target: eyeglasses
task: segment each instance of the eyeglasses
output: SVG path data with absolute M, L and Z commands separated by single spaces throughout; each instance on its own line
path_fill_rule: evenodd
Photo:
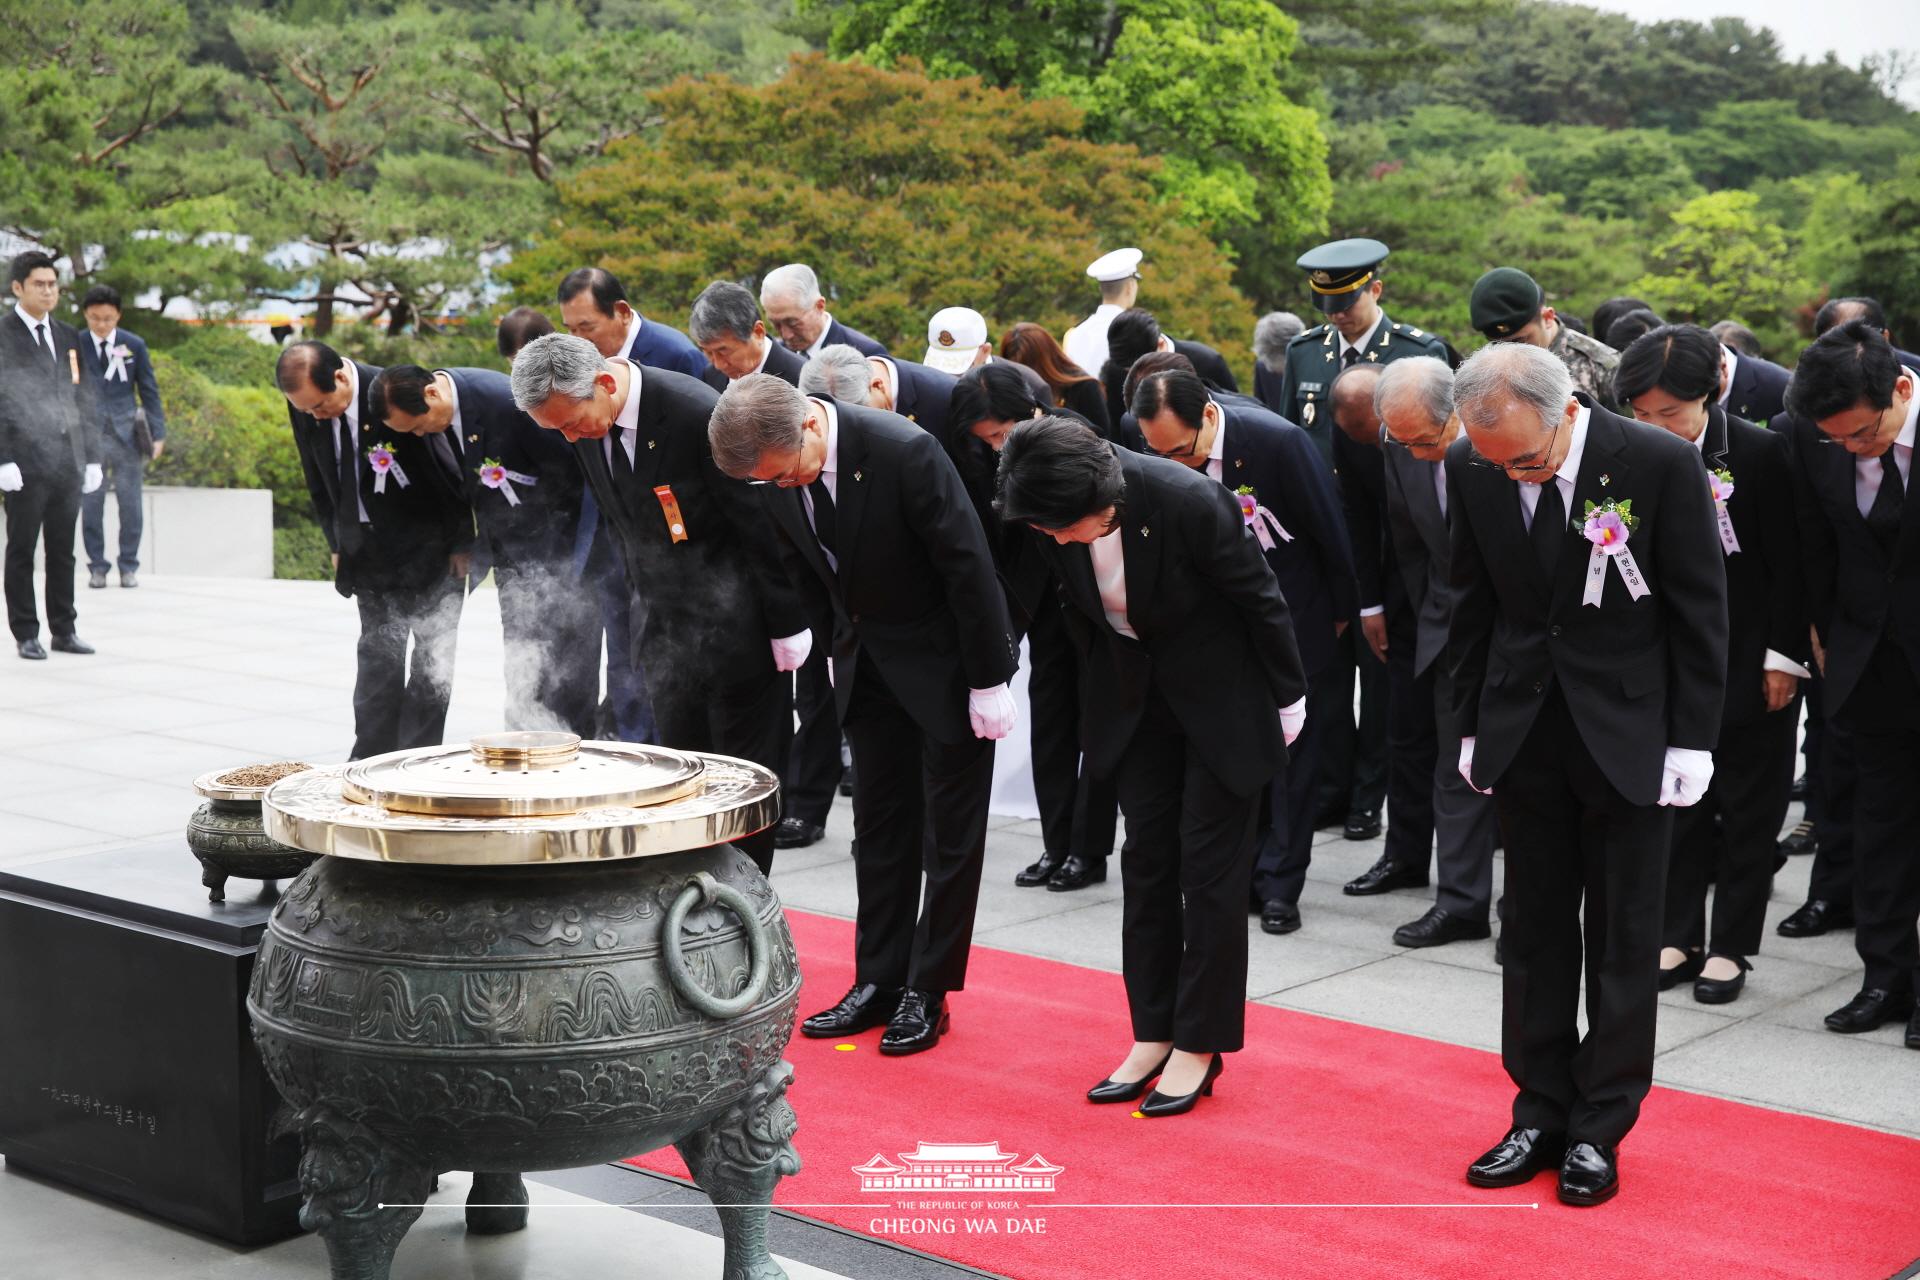
M 1193 432 L 1192 439 L 1185 445 L 1179 448 L 1163 451 L 1154 449 L 1149 445 L 1149 450 L 1159 457 L 1170 459 L 1195 456 L 1200 436 L 1200 430 L 1196 428 Z
M 1388 432 L 1384 434 L 1388 444 L 1410 451 L 1417 448 L 1433 448 L 1438 447 L 1447 442 L 1446 434 L 1443 430 L 1440 434 L 1431 437 L 1408 441 L 1402 441 Z
M 1558 432 L 1565 421 L 1564 416 L 1555 424 L 1545 448 L 1532 455 L 1529 461 L 1510 460 L 1506 462 L 1498 462 L 1487 458 L 1471 445 L 1468 457 L 1469 465 L 1499 470 L 1509 475 L 1533 475 L 1554 470 L 1551 461 Z
M 1850 443 L 1871 438 L 1881 430 L 1884 424 L 1885 414 L 1876 417 L 1867 425 L 1858 430 L 1843 436 L 1835 437 L 1822 432 L 1817 434 L 1817 442 L 1822 445 L 1844 446 Z
M 799 469 L 804 463 L 804 449 L 796 451 L 794 463 L 780 476 L 770 480 L 766 479 L 750 478 L 746 483 L 751 486 L 761 486 L 796 487 L 794 483 Z

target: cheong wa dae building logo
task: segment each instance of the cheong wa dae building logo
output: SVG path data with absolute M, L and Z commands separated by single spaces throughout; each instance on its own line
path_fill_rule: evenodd
M 991 1191 L 1054 1192 L 1056 1178 L 1065 1168 L 1049 1163 L 1038 1152 L 1018 1165 L 1019 1154 L 1003 1152 L 997 1142 L 966 1144 L 920 1142 L 914 1152 L 900 1153 L 898 1164 L 878 1152 L 863 1164 L 850 1167 L 860 1178 L 862 1192 L 887 1192 L 910 1191 L 960 1193 Z

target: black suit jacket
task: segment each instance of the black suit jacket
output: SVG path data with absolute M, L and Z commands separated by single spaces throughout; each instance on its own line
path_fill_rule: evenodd
M 1212 386 L 1231 392 L 1239 392 L 1237 382 L 1228 364 L 1218 351 L 1200 342 L 1188 340 L 1171 339 L 1174 351 L 1187 357 L 1200 377 Z
M 1275 413 L 1285 416 L 1285 403 L 1282 395 L 1285 375 L 1284 370 L 1276 371 L 1268 367 L 1265 362 L 1256 358 L 1254 366 L 1254 397 Z
M 805 358 L 793 352 L 775 337 L 768 336 L 769 349 L 767 359 L 759 371 L 780 378 L 797 388 L 799 384 L 799 376 L 805 365 Z M 730 380 L 709 363 L 700 378 L 717 392 L 723 393 L 730 384 Z
M 1725 402 L 1724 411 L 1734 417 L 1750 423 L 1764 424 L 1784 411 L 1784 397 L 1792 375 L 1790 370 L 1768 361 L 1736 352 L 1736 366 L 1731 390 Z
M 619 477 L 609 464 L 608 448 L 621 448 L 617 427 L 604 439 L 579 440 L 572 447 L 622 556 L 632 594 L 634 654 L 654 688 L 685 670 L 688 682 L 734 684 L 758 679 L 772 669 L 771 640 L 797 634 L 808 627 L 799 597 L 783 571 L 763 506 L 747 483 L 727 477 L 714 465 L 707 428 L 717 395 L 701 381 L 672 371 L 635 365 L 640 382 L 637 427 L 631 478 Z M 677 505 L 685 537 L 676 541 L 668 512 L 669 498 Z
M 841 323 L 838 319 L 832 319 L 826 331 L 821 346 L 840 344 L 850 345 L 868 356 L 887 356 L 888 352 L 884 345 L 865 334 Z
M 816 578 L 834 601 L 837 623 L 833 647 L 835 695 L 844 720 L 864 655 L 877 668 L 893 695 L 924 732 L 939 742 L 962 743 L 972 738 L 967 691 L 1008 682 L 1017 667 L 1017 650 L 1006 604 L 983 530 L 954 467 L 937 440 L 900 416 L 816 397 L 834 406 L 837 419 L 836 485 L 837 571 L 828 563 L 797 488 L 758 487 L 774 518 L 791 575 Z
M 1480 788 L 1494 785 L 1519 752 L 1552 682 L 1558 682 L 1578 730 L 1609 783 L 1632 805 L 1658 802 L 1667 747 L 1710 750 L 1717 744 L 1725 689 L 1728 640 L 1726 581 L 1707 476 L 1699 452 L 1685 440 L 1590 405 L 1588 432 L 1553 578 L 1548 582 L 1529 538 L 1516 483 L 1501 471 L 1469 464 L 1470 444 L 1463 435 L 1447 455 L 1451 518 L 1451 583 L 1455 596 L 1454 630 L 1447 647 L 1455 711 L 1464 736 L 1477 737 L 1472 778 Z M 1600 607 L 1583 606 L 1582 595 L 1591 546 L 1578 532 L 1587 501 L 1628 500 L 1639 523 L 1628 542 L 1650 594 L 1635 601 L 1616 567 L 1608 565 Z
M 471 545 L 473 525 L 470 511 L 451 485 L 436 477 L 439 466 L 422 439 L 387 428 L 373 413 L 368 392 L 379 369 L 356 362 L 359 435 L 350 442 L 358 498 L 342 489 L 331 420 L 317 420 L 289 406 L 289 419 L 314 511 L 332 551 L 341 557 L 334 579 L 337 592 L 350 598 L 359 590 L 421 590 L 448 573 L 450 555 Z M 390 474 L 382 492 L 377 492 L 366 453 L 377 444 L 388 447 L 408 482 L 404 487 Z M 367 523 L 358 518 L 359 505 L 366 507 Z
M 149 351 L 143 339 L 123 329 L 116 329 L 112 347 L 125 347 L 129 354 L 123 362 L 127 378 L 107 381 L 105 376 L 110 364 L 101 362 L 97 340 L 90 331 L 79 334 L 84 368 L 92 380 L 98 408 L 106 431 L 123 444 L 132 445 L 136 410 L 143 410 L 153 441 L 165 439 L 165 416 Z
M 1884 641 L 1896 647 L 1920 679 L 1920 505 L 1909 483 L 1899 534 L 1890 553 L 1882 548 L 1859 512 L 1855 498 L 1855 457 L 1795 414 L 1790 426 L 1809 613 L 1825 648 L 1825 695 L 1830 713 L 1843 709 L 1858 688 L 1875 697 L 1884 693 L 1881 680 L 1863 681 L 1876 648 Z M 1911 721 L 1920 714 L 1920 706 L 1856 710 L 1898 713 Z M 1906 367 L 1920 372 L 1920 360 Z
M 1332 438 L 1334 467 L 1352 549 L 1361 608 L 1383 607 L 1391 629 L 1411 640 L 1409 601 L 1397 566 L 1397 553 L 1388 530 L 1384 442 L 1369 446 L 1357 443 L 1336 428 Z
M 948 440 L 947 420 L 952 392 L 957 381 L 953 376 L 919 363 L 886 356 L 897 370 L 897 391 L 893 412 L 915 424 L 946 446 Z
M 455 385 L 460 415 L 458 454 L 461 497 L 472 509 L 484 558 L 471 568 L 476 581 L 483 576 L 487 562 L 515 570 L 567 575 L 579 526 L 584 477 L 562 435 L 541 428 L 515 405 L 508 376 L 497 371 L 477 368 L 444 369 Z M 510 480 L 518 503 L 509 503 L 503 490 L 488 487 L 480 478 L 481 467 L 492 460 L 510 471 L 533 478 L 532 486 Z
M 1269 784 L 1287 758 L 1278 711 L 1305 696 L 1306 688 L 1287 603 L 1235 501 L 1220 483 L 1177 462 L 1116 450 L 1126 485 L 1119 521 L 1124 557 L 1128 623 L 1139 639 L 1124 638 L 1108 624 L 1086 544 L 1038 543 L 1060 581 L 1069 629 L 1083 657 L 1082 740 L 1092 771 L 1111 774 L 1135 733 L 1150 691 L 1160 694 L 1185 730 L 1189 747 L 1230 792 L 1247 796 Z
M 1725 557 L 1729 622 L 1728 683 L 1722 725 L 1748 724 L 1766 715 L 1762 685 L 1766 650 L 1772 650 L 1805 667 L 1809 659 L 1808 619 L 1796 521 L 1787 517 L 1795 502 L 1790 450 L 1786 438 L 1731 416 L 1714 405 L 1701 444 L 1706 468 L 1728 470 L 1734 478 L 1734 491 L 1726 506 L 1740 551 Z
M 101 416 L 92 379 L 87 376 L 81 335 L 73 328 L 48 315 L 47 322 L 58 355 L 48 355 L 11 304 L 0 317 L 0 464 L 17 463 L 29 484 L 37 477 L 62 478 L 70 467 L 76 484 L 85 465 L 103 463 Z
M 1264 553 L 1289 610 L 1300 665 L 1311 680 L 1333 657 L 1336 624 L 1356 617 L 1359 604 L 1353 553 L 1338 491 L 1308 436 L 1299 427 L 1250 402 L 1224 403 L 1223 485 L 1230 491 L 1251 486 L 1256 502 L 1272 511 L 1293 540 L 1273 536 L 1274 546 Z
M 1403 448 L 1384 443 L 1382 472 L 1386 502 L 1386 518 L 1402 589 L 1412 621 L 1413 669 L 1416 676 L 1424 673 L 1443 655 L 1451 623 L 1452 597 L 1448 582 L 1450 559 L 1448 515 L 1443 512 L 1432 480 L 1435 463 L 1421 461 Z

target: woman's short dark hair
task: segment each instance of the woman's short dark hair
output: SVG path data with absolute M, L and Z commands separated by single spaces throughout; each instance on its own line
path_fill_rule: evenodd
M 1028 380 L 1014 363 L 996 362 L 975 367 L 959 377 L 953 389 L 947 415 L 948 428 L 956 435 L 967 432 L 978 422 L 991 419 L 1019 422 L 1033 417 L 1036 409 L 1045 414 L 1053 408 L 1037 399 Z
M 1056 530 L 1068 528 L 1085 518 L 1121 504 L 1125 492 L 1121 467 L 1112 445 L 1083 422 L 1052 414 L 1020 424 L 1010 433 L 999 457 L 994 506 L 1002 520 Z
M 1721 374 L 1721 345 L 1708 330 L 1692 324 L 1658 326 L 1636 339 L 1622 352 L 1613 376 L 1613 391 L 1622 404 L 1657 388 L 1683 402 L 1717 398 Z
M 1140 381 L 1133 395 L 1132 411 L 1137 421 L 1144 422 L 1169 410 L 1188 428 L 1197 430 L 1201 426 L 1203 412 L 1209 400 L 1209 393 L 1205 383 L 1193 372 L 1171 369 L 1148 375 Z
M 1828 330 L 1801 354 L 1786 394 L 1786 407 L 1795 414 L 1816 423 L 1864 405 L 1881 412 L 1890 406 L 1901 365 L 1880 329 L 1867 319 L 1855 319 Z
M 97 284 L 90 287 L 83 296 L 81 303 L 82 312 L 96 305 L 104 305 L 113 307 L 117 311 L 123 310 L 121 296 L 115 287 L 104 284 Z
M 1644 300 L 1629 296 L 1617 296 L 1606 300 L 1595 307 L 1589 319 L 1589 333 L 1603 341 L 1613 322 L 1632 311 L 1651 310 L 1650 304 Z
M 1617 351 L 1622 350 L 1643 335 L 1665 324 L 1663 318 L 1650 309 L 1642 307 L 1628 312 L 1613 320 L 1600 336 L 1603 342 Z
M 535 339 L 556 331 L 552 320 L 545 314 L 531 307 L 519 306 L 505 314 L 499 322 L 496 338 L 497 348 L 501 357 L 511 360 L 519 350 Z

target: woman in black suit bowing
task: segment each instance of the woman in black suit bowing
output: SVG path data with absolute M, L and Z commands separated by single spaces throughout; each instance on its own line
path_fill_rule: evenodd
M 1180 1115 L 1211 1091 L 1225 1053 L 1243 1046 L 1247 940 L 1244 920 L 1260 797 L 1305 718 L 1305 687 L 1285 601 L 1235 498 L 1215 481 L 1177 463 L 1118 450 L 1081 423 L 1049 415 L 1015 427 L 1001 451 L 995 506 L 1003 519 L 1032 526 L 1061 586 L 1068 626 L 1083 657 L 1082 737 L 1091 771 L 1117 777 L 1129 835 L 1123 854 L 1123 969 L 1135 1042 L 1118 1067 L 1087 1094 L 1092 1102 L 1131 1102 L 1159 1080 L 1140 1110 L 1147 1116 Z
M 1701 803 L 1676 811 L 1669 862 L 1660 986 L 1664 990 L 1691 980 L 1696 1001 L 1723 1004 L 1737 998 L 1761 939 L 1773 871 L 1775 841 L 1785 819 L 1793 773 L 1799 680 L 1807 676 L 1809 633 L 1795 520 L 1791 462 L 1786 438 L 1725 413 L 1718 403 L 1722 373 L 1720 345 L 1710 332 L 1693 324 L 1655 327 L 1626 347 L 1613 378 L 1616 394 L 1640 421 L 1665 429 L 1699 447 L 1713 488 L 1728 590 L 1729 630 L 1727 682 L 1713 777 Z M 1711 935 L 1705 930 L 1708 882 L 1715 884 Z

